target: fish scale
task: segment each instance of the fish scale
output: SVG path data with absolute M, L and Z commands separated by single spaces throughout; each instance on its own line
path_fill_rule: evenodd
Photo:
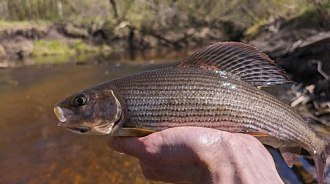
M 307 142 L 312 148 L 313 136 L 308 137 L 306 133 L 315 134 L 308 126 L 303 126 L 297 123 L 302 122 L 302 117 L 294 113 L 287 105 L 276 100 L 272 96 L 267 94 L 244 82 L 229 78 L 212 71 L 202 70 L 191 68 L 184 69 L 170 68 L 159 70 L 155 70 L 154 72 L 142 73 L 113 81 L 114 86 L 118 88 L 125 99 L 132 123 L 129 125 L 139 127 L 161 130 L 165 128 L 179 126 L 199 126 L 195 122 L 203 122 L 200 126 L 210 125 L 222 130 L 226 130 L 222 125 L 221 121 L 228 121 L 236 123 L 233 126 L 240 128 L 256 130 L 267 133 L 279 134 L 281 139 L 289 140 L 293 142 L 298 141 L 305 144 Z M 187 100 L 187 95 L 198 98 L 196 100 L 191 99 Z M 207 101 L 212 101 L 212 103 L 207 103 Z
M 140 103 L 142 100 L 142 104 L 139 103 L 139 101 L 135 101 L 137 100 L 130 102 L 130 103 L 137 107 L 138 110 L 142 111 L 143 114 L 147 109 L 143 108 L 150 102 L 148 102 L 150 98 L 145 99 L 145 98 L 141 100 L 140 99 Z M 224 102 L 223 99 L 214 99 L 215 102 L 218 101 L 222 103 L 223 104 L 219 104 L 225 107 L 235 104 L 235 101 L 230 100 L 229 99 L 227 103 L 223 103 Z M 171 106 L 173 107 L 168 107 L 167 110 L 176 110 L 181 109 L 180 106 Z M 184 105 L 184 108 L 182 108 L 182 112 L 183 111 L 187 110 L 190 111 L 190 109 L 185 109 L 191 105 L 192 104 L 181 104 Z M 148 116 L 152 115 L 157 116 L 157 114 L 154 114 L 150 113 L 146 116 Z M 201 109 L 201 113 L 203 113 L 199 115 L 201 115 L 204 113 L 205 109 Z M 208 110 L 211 108 L 210 104 L 207 104 Z M 161 109 L 153 108 L 153 109 L 157 110 L 161 110 L 165 109 L 161 107 Z M 215 114 L 218 116 L 222 116 L 225 114 Z M 253 109 L 251 109 L 251 113 L 255 112 L 253 110 Z M 208 114 L 203 114 L 207 116 L 208 116 L 212 113 Z M 201 105 L 207 105 L 205 104 L 198 104 L 198 106 Z M 240 109 L 234 109 L 237 111 Z M 244 111 L 244 108 L 243 110 L 240 111 Z M 135 95 L 134 98 L 136 98 Z M 248 108 L 247 108 L 245 109 L 250 109 Z M 263 112 L 262 110 L 261 113 Z M 158 98 L 157 96 L 156 98 Z M 163 98 L 165 98 L 164 96 Z M 192 113 L 191 115 L 193 115 Z M 143 106 L 140 106 L 141 105 Z M 214 112 L 213 113 L 214 115 Z

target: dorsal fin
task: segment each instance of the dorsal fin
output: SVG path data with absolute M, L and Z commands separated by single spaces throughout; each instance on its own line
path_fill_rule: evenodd
M 237 77 L 256 86 L 269 86 L 282 84 L 289 83 L 290 81 L 282 69 L 275 64 L 268 56 L 255 48 L 249 45 L 237 42 L 219 42 L 212 45 L 207 46 L 195 52 L 191 55 L 182 60 L 176 67 L 195 67 L 204 68 L 212 70 L 219 70 L 228 72 Z

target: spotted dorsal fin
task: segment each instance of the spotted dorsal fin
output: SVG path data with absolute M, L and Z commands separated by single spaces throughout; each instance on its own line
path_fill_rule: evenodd
M 290 81 L 282 69 L 275 64 L 268 56 L 255 48 L 249 45 L 237 42 L 219 42 L 212 45 L 207 46 L 195 52 L 191 55 L 182 60 L 183 61 L 176 66 L 179 67 L 196 67 L 208 69 L 212 70 L 216 70 L 225 71 L 239 78 L 256 86 L 269 86 L 282 84 L 289 83 Z

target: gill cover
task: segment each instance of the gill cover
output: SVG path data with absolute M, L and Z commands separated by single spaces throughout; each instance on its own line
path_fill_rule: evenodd
M 120 102 L 114 93 L 113 90 L 103 90 L 98 93 L 96 93 L 96 100 L 97 102 L 94 108 L 97 117 L 98 117 L 96 121 L 100 122 L 98 126 L 95 126 L 95 130 L 103 134 L 109 134 L 112 130 L 116 123 L 120 120 L 122 113 L 122 107 Z

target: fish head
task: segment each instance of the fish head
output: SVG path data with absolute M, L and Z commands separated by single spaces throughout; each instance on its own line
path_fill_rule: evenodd
M 109 134 L 120 119 L 122 114 L 122 110 L 121 105 L 115 94 L 113 90 L 107 89 L 89 89 L 84 91 L 77 93 L 69 97 L 63 101 L 55 105 L 54 110 L 55 114 L 59 120 L 58 126 L 62 126 L 75 133 L 82 134 L 102 135 Z

